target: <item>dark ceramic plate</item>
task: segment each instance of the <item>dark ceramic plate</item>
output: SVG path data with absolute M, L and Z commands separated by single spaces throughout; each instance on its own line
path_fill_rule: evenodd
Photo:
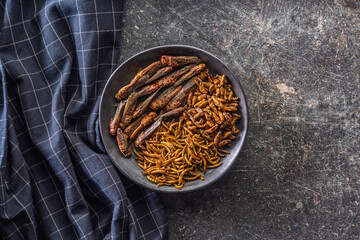
M 99 113 L 100 123 L 100 129 L 102 140 L 108 154 L 118 169 L 126 176 L 134 182 L 146 188 L 161 192 L 186 192 L 200 189 L 213 183 L 226 173 L 234 163 L 238 157 L 246 137 L 248 121 L 248 117 L 246 101 L 244 94 L 239 82 L 226 66 L 217 58 L 211 54 L 201 49 L 189 46 L 179 45 L 168 45 L 153 48 L 146 50 L 135 55 L 120 65 L 113 73 L 110 77 L 106 85 L 101 98 Z M 171 186 L 159 186 L 148 181 L 142 170 L 137 164 L 134 155 L 130 158 L 124 158 L 118 148 L 116 138 L 109 133 L 109 122 L 115 111 L 116 101 L 114 96 L 121 87 L 129 83 L 137 72 L 139 68 L 143 68 L 155 61 L 158 61 L 163 54 L 170 55 L 191 55 L 198 56 L 207 66 L 211 74 L 225 74 L 232 84 L 234 93 L 240 98 L 240 111 L 242 116 L 241 120 L 237 122 L 237 126 L 240 131 L 230 147 L 226 148 L 231 153 L 222 158 L 223 165 L 218 168 L 208 170 L 205 175 L 205 180 L 198 180 L 187 182 L 181 191 Z

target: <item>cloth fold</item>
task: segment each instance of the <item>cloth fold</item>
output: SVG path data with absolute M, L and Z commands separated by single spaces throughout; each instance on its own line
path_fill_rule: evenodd
M 164 208 L 159 195 L 136 185 L 120 174 L 106 153 L 100 138 L 98 116 L 99 100 L 104 86 L 112 71 L 117 67 L 120 51 L 123 1 L 85 1 L 81 0 L 47 1 L 10 1 L 0 1 L 0 72 L 1 76 L 0 95 L 0 236 L 6 239 L 166 239 L 168 235 Z

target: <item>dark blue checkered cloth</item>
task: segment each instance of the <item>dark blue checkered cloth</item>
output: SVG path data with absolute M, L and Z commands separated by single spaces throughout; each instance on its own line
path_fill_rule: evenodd
M 119 1 L 96 0 L 90 1 L 77 0 L 51 1 L 6 1 L 0 0 L 0 72 L 1 76 L 0 93 L 0 238 L 9 239 L 154 239 L 167 238 L 167 223 L 163 206 L 159 195 L 139 187 L 123 177 L 118 171 L 107 155 L 100 139 L 98 116 L 99 98 L 105 84 L 112 71 L 117 67 L 120 50 L 123 3 Z

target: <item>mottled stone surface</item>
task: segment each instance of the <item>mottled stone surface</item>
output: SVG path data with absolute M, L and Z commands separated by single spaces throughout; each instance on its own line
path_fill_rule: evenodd
M 171 239 L 360 239 L 360 159 L 359 155 L 360 115 L 360 4 L 359 0 L 323 1 L 282 1 L 278 0 L 246 1 L 168 1 L 126 1 L 121 62 L 141 50 L 164 44 L 188 44 L 207 50 L 221 59 L 239 79 L 247 96 L 250 116 L 248 138 L 238 161 L 228 174 L 210 187 L 195 193 L 176 195 L 163 195 L 168 214 Z

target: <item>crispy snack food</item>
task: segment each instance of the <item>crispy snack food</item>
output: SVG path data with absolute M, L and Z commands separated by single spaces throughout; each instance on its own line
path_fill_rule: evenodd
M 178 122 L 165 122 L 152 136 L 149 140 L 146 140 L 144 145 L 140 145 L 140 151 L 137 151 L 133 146 L 133 150 L 136 155 L 136 159 L 139 166 L 143 169 L 143 173 L 147 175 L 147 179 L 152 182 L 159 185 L 172 185 L 179 189 L 183 188 L 185 181 L 200 179 L 204 180 L 203 175 L 207 169 L 214 168 L 223 165 L 219 158 L 228 152 L 209 145 L 209 141 L 200 134 L 194 133 L 184 125 L 184 120 Z
M 139 71 L 131 81 L 129 84 L 123 87 L 116 93 L 115 98 L 119 101 L 124 98 L 128 96 L 137 86 L 142 85 L 148 81 L 150 76 L 151 76 L 157 72 L 160 68 L 164 66 L 161 62 L 162 61 L 158 61 L 151 64 L 142 70 Z
M 153 110 L 157 110 L 163 108 L 182 88 L 182 86 L 176 86 L 178 87 L 172 86 L 168 88 L 162 93 L 162 94 L 150 103 L 149 108 Z
M 200 63 L 201 61 L 198 57 L 194 56 L 172 56 L 165 55 L 161 56 L 161 62 L 162 64 L 174 67 L 176 67 L 192 63 Z
M 239 98 L 234 96 L 231 86 L 226 80 L 225 75 L 219 76 L 220 75 L 213 76 L 208 73 L 207 81 L 201 81 L 194 93 L 190 93 L 187 100 L 186 110 L 181 117 L 186 121 L 186 126 L 193 131 L 197 131 L 213 145 L 217 147 L 221 147 L 231 144 L 231 140 L 235 139 L 235 135 L 239 132 L 235 125 L 236 121 L 241 118 L 241 115 L 237 113 L 239 102 Z
M 194 77 L 188 82 L 182 88 L 169 102 L 166 106 L 165 109 L 165 111 L 169 111 L 178 107 L 183 103 L 184 99 L 186 99 L 187 95 L 194 91 L 196 88 L 197 83 L 204 80 L 206 76 L 206 73 L 203 72 L 198 75 Z
M 125 102 L 124 101 L 120 101 L 118 105 L 114 116 L 111 120 L 109 124 L 110 132 L 111 135 L 115 136 L 117 132 L 117 130 L 120 120 L 121 115 L 123 110 L 125 106 Z
M 127 135 L 124 134 L 121 128 L 118 128 L 116 137 L 119 149 L 125 157 L 129 157 L 133 154 L 132 153 L 129 146 L 127 139 L 128 138 Z
M 225 76 L 212 76 L 207 73 L 207 81 L 203 81 L 199 82 L 195 92 L 189 94 L 184 111 L 178 122 L 174 120 L 161 123 L 161 125 L 144 144 L 139 146 L 139 151 L 133 148 L 138 165 L 143 169 L 143 173 L 147 175 L 147 179 L 152 182 L 159 185 L 172 185 L 179 189 L 183 188 L 185 182 L 198 179 L 204 179 L 204 175 L 207 169 L 218 167 L 222 165 L 221 157 L 230 152 L 219 148 L 226 145 L 230 145 L 235 136 L 239 131 L 235 125 L 236 121 L 242 116 L 236 113 L 239 99 L 234 96 L 231 85 L 227 83 Z
M 198 179 L 204 180 L 204 175 L 208 169 L 215 168 L 222 165 L 221 157 L 230 152 L 220 148 L 230 145 L 239 131 L 235 125 L 237 120 L 241 118 L 238 112 L 239 99 L 233 93 L 231 84 L 227 82 L 225 75 L 211 75 L 199 58 L 195 56 L 173 56 L 163 55 L 160 61 L 154 62 L 136 74 L 129 84 L 121 88 L 115 96 L 119 103 L 114 115 L 109 124 L 110 135 L 115 135 L 119 149 L 125 157 L 129 157 L 133 154 L 129 147 L 132 143 L 138 165 L 143 169 L 143 173 L 147 175 L 148 180 L 159 185 L 169 185 L 180 189 L 184 187 L 185 182 Z

